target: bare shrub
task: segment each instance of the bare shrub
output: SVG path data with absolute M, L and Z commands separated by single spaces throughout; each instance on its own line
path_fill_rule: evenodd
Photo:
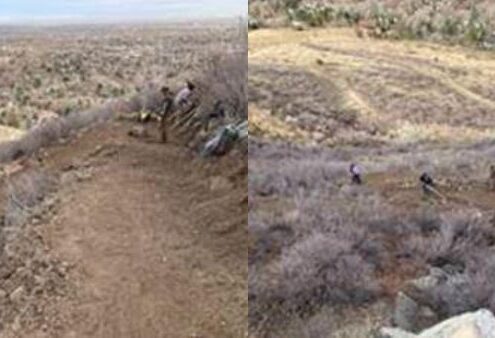
M 5 213 L 5 225 L 10 226 L 22 225 L 30 215 L 32 211 L 48 194 L 52 192 L 56 184 L 55 178 L 43 172 L 35 171 L 23 173 L 22 174 L 8 181 L 6 187 L 7 201 Z
M 465 271 L 461 273 L 450 274 L 446 280 L 429 290 L 425 290 L 422 296 L 422 301 L 433 309 L 439 315 L 442 320 L 463 313 L 477 310 L 481 308 L 486 308 L 495 311 L 495 286 L 493 283 L 495 276 L 495 255 L 492 253 L 485 252 L 482 254 L 476 255 L 475 259 L 469 260 Z
M 247 76 L 248 72 L 247 49 L 247 23 L 243 20 L 241 20 L 238 27 L 238 36 L 235 42 L 229 45 L 221 46 L 222 51 L 212 53 L 205 67 L 204 74 L 201 81 L 204 83 L 205 87 L 204 99 L 212 104 L 211 109 L 218 102 L 223 102 L 228 108 L 231 118 L 238 119 L 243 119 L 247 118 Z
M 320 233 L 316 233 L 297 243 L 284 253 L 281 258 L 282 277 L 281 286 L 281 292 L 284 292 L 284 298 L 288 299 L 297 306 L 307 305 L 314 301 L 316 306 L 327 303 L 335 304 L 359 304 L 371 299 L 375 291 L 373 287 L 373 268 L 357 253 L 353 249 L 353 243 L 343 241 Z
M 104 122 L 112 118 L 116 112 L 120 109 L 124 110 L 128 107 L 132 107 L 133 101 L 111 101 L 99 107 L 81 112 L 74 112 L 63 118 L 53 118 L 40 125 L 35 126 L 30 130 L 20 139 L 0 144 L 0 162 L 8 162 L 23 156 L 29 156 L 38 151 L 42 148 L 55 143 L 64 138 L 68 137 L 72 133 L 95 124 Z

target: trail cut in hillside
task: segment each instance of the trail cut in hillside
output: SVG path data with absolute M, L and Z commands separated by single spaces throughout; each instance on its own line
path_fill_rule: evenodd
M 28 227 L 34 229 L 47 257 L 54 260 L 56 266 L 64 267 L 58 286 L 64 286 L 64 295 L 57 297 L 45 297 L 43 307 L 37 312 L 24 313 L 22 307 L 16 308 L 12 318 L 14 324 L 6 326 L 3 337 L 239 337 L 247 335 L 247 305 L 246 289 L 247 271 L 246 216 L 247 210 L 246 187 L 247 162 L 243 154 L 232 154 L 216 161 L 199 159 L 196 154 L 181 145 L 158 143 L 155 135 L 145 138 L 131 138 L 127 134 L 132 125 L 126 122 L 110 122 L 85 133 L 67 144 L 55 146 L 43 151 L 38 161 L 30 160 L 16 176 L 28 170 L 43 170 L 57 177 L 59 184 L 49 212 Z M 21 304 L 33 304 L 40 298 L 37 289 L 28 286 L 23 291 Z

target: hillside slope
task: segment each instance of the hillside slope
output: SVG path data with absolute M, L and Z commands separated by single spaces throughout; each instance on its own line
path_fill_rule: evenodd
M 494 53 L 421 41 L 395 41 L 358 38 L 352 30 L 341 27 L 300 31 L 289 29 L 262 29 L 249 32 L 249 112 L 251 136 L 249 146 L 249 322 L 251 337 L 273 337 L 370 338 L 383 325 L 400 327 L 416 333 L 444 319 L 478 308 L 495 309 L 489 300 L 494 290 L 481 284 L 492 279 L 495 263 L 492 237 L 494 233 L 494 178 L 490 179 L 495 151 L 495 96 L 491 86 L 495 73 Z M 411 296 L 418 308 L 427 309 L 430 322 L 415 323 L 413 319 L 400 320 L 405 308 L 401 298 L 404 294 Z M 408 286 L 431 276 L 430 271 L 442 271 L 446 282 L 412 295 Z M 434 178 L 437 194 L 423 194 L 419 179 L 424 171 Z M 362 168 L 363 186 L 352 184 L 348 170 L 353 162 Z M 413 317 L 422 315 L 411 310 Z

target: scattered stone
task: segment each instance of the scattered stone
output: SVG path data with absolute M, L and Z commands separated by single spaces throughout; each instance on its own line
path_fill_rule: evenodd
M 89 171 L 77 171 L 75 175 L 77 180 L 80 182 L 91 179 L 92 177 L 92 173 Z
M 20 286 L 12 292 L 9 297 L 12 303 L 16 304 L 20 304 L 25 295 L 25 290 L 24 286 Z
M 216 176 L 210 179 L 210 189 L 213 191 L 225 191 L 233 188 L 233 184 L 226 178 L 222 176 Z
M 144 138 L 148 136 L 148 133 L 145 127 L 143 126 L 134 126 L 128 133 L 129 136 L 139 138 Z
M 16 316 L 12 325 L 12 330 L 15 332 L 20 332 L 22 328 L 21 321 L 21 320 L 20 316 Z
M 324 134 L 320 132 L 314 132 L 312 135 L 313 140 L 314 140 L 319 143 L 325 140 L 326 137 L 325 134 Z
M 296 30 L 298 31 L 302 31 L 306 30 L 306 26 L 303 22 L 297 21 L 292 21 L 291 23 L 291 27 Z
M 299 121 L 297 117 L 292 117 L 294 116 L 287 115 L 285 118 L 285 122 L 291 124 L 295 124 L 297 125 Z

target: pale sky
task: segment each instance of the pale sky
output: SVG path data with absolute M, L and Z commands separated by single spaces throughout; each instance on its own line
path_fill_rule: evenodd
M 247 16 L 248 6 L 248 0 L 64 0 L 0 0 L 0 23 L 26 23 L 61 22 L 65 23 L 96 22 L 141 21 L 176 20 L 222 18 Z

